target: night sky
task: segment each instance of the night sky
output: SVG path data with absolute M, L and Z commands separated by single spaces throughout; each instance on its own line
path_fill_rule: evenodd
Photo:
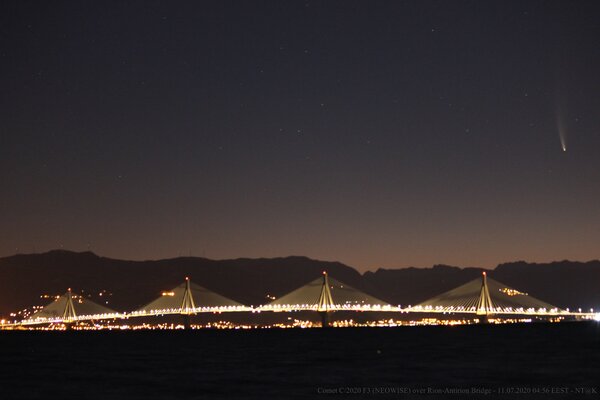
M 18 0 L 0 3 L 0 256 L 61 248 L 129 259 L 149 259 L 192 255 L 213 258 L 264 257 L 299 255 L 344 262 L 361 270 L 435 264 L 490 267 L 505 261 L 589 260 L 600 257 L 600 1 L 244 1 L 34 2 Z

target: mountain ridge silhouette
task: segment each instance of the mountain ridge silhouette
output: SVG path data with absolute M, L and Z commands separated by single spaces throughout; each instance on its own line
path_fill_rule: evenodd
M 10 313 L 35 305 L 45 305 L 50 301 L 39 297 L 44 294 L 51 295 L 62 294 L 69 288 L 94 300 L 120 311 L 133 310 L 159 296 L 161 292 L 179 285 L 187 275 L 193 282 L 222 295 L 247 305 L 268 304 L 270 297 L 279 297 L 313 280 L 326 269 L 330 276 L 355 288 L 394 305 L 413 305 L 474 279 L 485 270 L 493 279 L 562 308 L 581 308 L 586 311 L 593 307 L 600 308 L 600 260 L 584 262 L 563 260 L 550 263 L 529 263 L 522 261 L 503 263 L 492 269 L 438 265 L 427 268 L 378 269 L 361 274 L 353 268 L 339 262 L 321 261 L 302 256 L 270 258 L 242 258 L 226 260 L 215 260 L 199 257 L 179 257 L 168 259 L 136 261 L 114 259 L 100 256 L 88 251 L 52 250 L 44 253 L 20 254 L 0 258 L 0 315 L 6 316 Z

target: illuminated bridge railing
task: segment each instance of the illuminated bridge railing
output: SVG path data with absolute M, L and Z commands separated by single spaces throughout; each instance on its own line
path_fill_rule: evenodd
M 217 306 L 215 307 L 200 307 L 185 309 L 175 308 L 152 310 L 140 310 L 125 314 L 129 317 L 156 316 L 157 315 L 186 314 L 211 313 L 240 312 L 248 312 L 253 310 L 253 307 L 241 306 Z
M 365 304 L 336 304 L 331 306 L 327 307 L 326 311 L 364 311 L 381 312 L 400 311 L 399 307 L 394 307 L 390 305 L 383 305 L 375 304 L 377 305 Z M 325 311 L 325 310 L 319 308 L 318 304 L 277 304 L 275 305 L 264 305 L 256 308 L 253 310 L 262 311 L 282 312 L 291 311 Z
M 127 314 L 123 313 L 102 313 L 104 314 L 82 315 L 71 318 L 66 319 L 58 316 L 54 317 L 38 317 L 25 320 L 21 321 L 20 325 L 31 325 L 48 324 L 70 322 L 88 321 L 95 320 L 116 319 L 120 319 L 125 318 Z
M 563 309 L 555 308 L 550 309 L 542 308 L 528 308 L 520 307 L 516 308 L 510 307 L 494 307 L 485 311 L 489 314 L 498 314 L 521 315 L 579 315 L 583 313 L 573 313 Z M 473 313 L 471 314 L 481 313 L 481 310 L 476 307 L 450 306 L 416 305 L 418 306 L 409 306 L 403 310 L 407 312 L 428 313 Z

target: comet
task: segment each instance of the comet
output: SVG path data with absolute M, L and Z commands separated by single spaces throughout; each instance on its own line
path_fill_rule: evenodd
M 557 129 L 558 130 L 561 147 L 563 152 L 567 152 L 567 129 L 564 116 L 561 107 L 557 107 L 556 119 Z
M 567 148 L 566 139 L 566 131 L 562 118 L 559 117 L 559 120 L 557 124 L 558 126 L 559 137 L 561 145 L 562 151 L 566 153 Z

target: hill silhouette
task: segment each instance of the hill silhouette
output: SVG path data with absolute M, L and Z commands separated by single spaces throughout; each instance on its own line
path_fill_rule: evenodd
M 271 301 L 267 296 L 279 297 L 313 280 L 326 269 L 331 277 L 392 304 L 413 305 L 465 283 L 480 275 L 482 269 L 437 265 L 431 268 L 380 269 L 362 275 L 354 269 L 341 263 L 320 261 L 298 256 L 275 258 L 219 260 L 191 257 L 144 261 L 127 261 L 102 257 L 90 252 L 74 252 L 62 250 L 54 250 L 46 253 L 8 256 L 0 259 L 0 315 L 6 316 L 10 313 L 34 305 L 45 305 L 50 301 L 39 297 L 43 294 L 55 295 L 64 293 L 69 287 L 89 298 L 117 310 L 133 310 L 153 300 L 164 290 L 177 286 L 188 276 L 194 283 L 246 305 L 260 305 Z M 539 264 L 516 262 L 502 264 L 489 272 L 490 277 L 554 305 L 565 308 L 600 308 L 600 260 L 583 263 L 567 261 Z

